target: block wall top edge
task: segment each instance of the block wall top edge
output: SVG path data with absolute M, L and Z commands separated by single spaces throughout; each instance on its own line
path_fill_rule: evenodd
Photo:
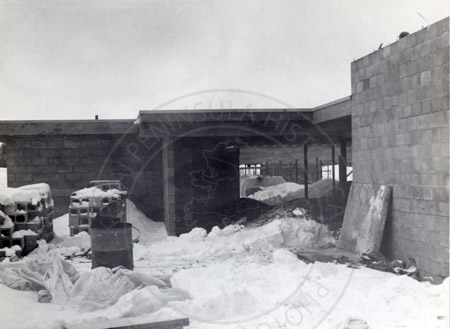
M 49 135 L 85 135 L 108 134 L 115 134 L 136 133 L 133 124 L 134 120 L 83 120 L 49 121 L 0 121 L 0 136 L 16 136 Z
M 373 56 L 382 55 L 382 52 L 389 48 L 399 48 L 399 44 L 401 40 L 397 40 L 381 48 L 359 58 L 351 62 L 352 71 L 359 69 L 356 67 L 363 68 L 362 62 L 370 56 L 375 57 Z M 415 32 L 411 33 L 403 39 L 415 37 L 426 30 L 433 27 L 435 31 L 439 32 L 437 28 L 438 26 L 441 27 L 441 31 L 443 29 L 445 30 L 440 32 L 444 33 L 449 31 L 449 25 L 450 17 L 447 17 L 430 25 Z M 436 33 L 436 35 L 440 35 L 442 33 Z

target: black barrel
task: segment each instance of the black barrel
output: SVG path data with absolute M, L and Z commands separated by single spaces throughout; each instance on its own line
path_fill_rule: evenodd
M 128 269 L 133 270 L 134 266 L 133 260 L 132 231 L 132 225 L 129 223 L 120 223 L 108 228 L 103 227 L 91 228 L 91 239 L 92 261 L 92 268 L 103 266 L 105 267 L 112 268 L 119 266 L 123 266 Z
M 90 233 L 91 237 L 92 268 L 103 266 L 109 268 L 113 268 L 118 266 L 122 266 L 133 271 L 134 265 L 133 261 L 132 228 L 132 224 L 124 222 L 124 218 L 125 202 L 122 200 L 116 200 L 101 209 L 97 216 L 92 220 Z

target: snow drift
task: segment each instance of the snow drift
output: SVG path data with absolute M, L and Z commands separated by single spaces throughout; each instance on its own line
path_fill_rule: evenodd
M 296 199 L 301 199 L 305 197 L 305 190 L 304 185 L 302 185 L 290 182 L 280 184 L 261 188 L 261 190 L 249 196 L 249 197 L 265 203 L 269 205 L 278 205 Z M 333 190 L 333 179 L 324 179 L 308 185 L 308 198 L 317 198 L 324 197 Z

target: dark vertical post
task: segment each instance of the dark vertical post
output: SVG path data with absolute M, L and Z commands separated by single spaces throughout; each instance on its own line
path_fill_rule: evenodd
M 343 183 L 347 182 L 347 164 L 346 166 L 347 158 L 346 145 L 346 141 L 342 139 L 340 143 L 340 147 L 339 166 L 339 182 Z
M 282 163 L 280 159 L 279 163 L 278 172 L 278 176 L 282 176 L 281 171 L 281 169 Z
M 319 179 L 319 160 L 317 156 L 316 158 L 316 181 L 320 180 Z
M 332 176 L 333 192 L 335 191 L 335 147 L 333 143 L 332 145 Z
M 175 199 L 175 186 L 174 179 L 175 175 L 174 160 L 174 143 L 172 137 L 168 137 L 163 139 L 162 148 L 162 166 L 163 170 L 162 174 L 163 184 L 163 200 L 164 222 L 166 225 L 168 233 L 172 236 L 176 234 Z
M 292 164 L 293 163 L 289 162 L 289 181 L 292 181 Z
M 269 176 L 269 165 L 267 161 L 266 162 L 266 175 Z
M 298 183 L 298 161 L 296 158 L 295 163 L 295 182 Z
M 322 160 L 319 161 L 320 175 L 320 180 L 323 179 L 323 164 Z
M 304 183 L 305 199 L 308 199 L 308 159 L 307 157 L 308 145 L 306 142 L 304 145 Z

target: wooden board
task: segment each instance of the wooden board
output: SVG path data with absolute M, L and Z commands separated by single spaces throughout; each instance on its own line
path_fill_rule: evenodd
M 88 322 L 79 324 L 69 325 L 65 325 L 63 329 L 130 329 L 181 329 L 186 326 L 189 326 L 189 318 L 183 318 L 172 320 L 153 322 L 149 322 L 149 320 L 141 317 L 129 317 L 127 318 L 123 318 L 112 320 L 108 320 L 93 322 Z
M 338 261 L 343 257 L 347 258 L 350 262 L 359 262 L 360 257 L 350 252 L 343 250 L 335 248 L 324 248 L 326 249 L 309 250 L 305 250 L 293 251 L 297 256 L 298 258 L 303 260 L 307 262 L 333 262 Z
M 341 235 L 338 248 L 360 255 L 364 253 L 375 251 L 379 251 L 383 236 L 386 218 L 390 202 L 393 187 L 384 185 L 378 186 L 370 184 L 353 183 L 351 187 L 349 196 L 345 212 Z

